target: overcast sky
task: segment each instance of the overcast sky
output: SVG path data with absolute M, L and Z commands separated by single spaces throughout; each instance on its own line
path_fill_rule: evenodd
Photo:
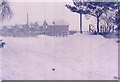
M 65 7 L 65 5 L 66 3 L 73 5 L 72 2 L 72 0 L 69 0 L 70 1 L 68 2 L 67 2 L 68 0 L 55 0 L 56 1 L 52 0 L 33 0 L 35 1 L 31 0 L 16 0 L 18 1 L 14 0 L 11 0 L 10 5 L 13 12 L 13 18 L 9 21 L 4 21 L 3 25 L 9 25 L 22 24 L 26 23 L 27 19 L 27 13 L 29 13 L 29 21 L 32 22 L 47 20 L 49 21 L 56 20 L 66 20 L 70 25 L 70 29 L 79 30 L 79 14 L 75 13 L 72 12 Z M 83 19 L 83 26 L 85 30 L 88 29 L 88 24 L 93 23 L 94 25 L 96 21 L 92 19 L 93 20 L 86 20 L 84 17 Z

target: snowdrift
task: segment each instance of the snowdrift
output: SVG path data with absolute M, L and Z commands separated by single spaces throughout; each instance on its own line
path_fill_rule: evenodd
M 115 41 L 114 39 L 106 39 L 101 36 L 96 35 L 94 36 L 89 35 L 85 34 L 81 35 L 82 34 L 77 34 L 66 37 L 56 37 L 42 36 L 36 37 L 22 38 L 18 38 L 8 37 L 4 38 L 6 45 L 3 49 L 3 79 L 6 80 L 113 80 L 115 75 L 116 77 L 118 74 L 118 45 Z

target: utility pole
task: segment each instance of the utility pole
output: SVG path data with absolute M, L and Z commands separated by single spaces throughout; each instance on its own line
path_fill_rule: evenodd
M 26 36 L 30 35 L 29 34 L 29 14 L 27 12 L 27 18 L 25 27 L 26 31 Z
M 27 12 L 27 26 L 29 22 L 29 14 Z

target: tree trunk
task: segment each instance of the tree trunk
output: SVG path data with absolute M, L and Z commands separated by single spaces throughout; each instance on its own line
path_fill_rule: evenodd
M 99 34 L 99 17 L 97 17 L 97 34 Z
M 120 41 L 120 23 L 119 21 L 118 28 L 118 38 Z M 120 12 L 120 2 L 118 2 L 119 7 L 118 8 L 118 12 Z M 117 19 L 120 19 L 120 15 L 119 18 Z
M 82 35 L 82 14 L 80 12 L 80 32 Z

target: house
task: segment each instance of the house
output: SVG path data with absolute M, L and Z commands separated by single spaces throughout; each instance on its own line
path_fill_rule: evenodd
M 2 36 L 12 36 L 13 31 L 13 27 L 11 26 L 3 26 L 1 30 L 2 30 Z
M 35 36 L 40 35 L 55 36 L 67 36 L 69 33 L 69 25 L 66 21 L 62 20 L 57 20 L 50 22 L 46 21 L 40 22 L 31 23 L 23 24 L 18 24 L 14 26 L 5 26 L 2 28 L 2 32 L 3 36 L 7 36 L 20 37 L 24 37 Z
M 44 34 L 43 23 L 44 22 L 37 22 L 34 24 L 34 28 L 36 28 L 36 32 L 39 36 L 40 35 Z
M 26 34 L 27 31 L 25 31 L 24 24 L 18 24 L 20 25 L 15 25 L 13 28 L 13 37 L 19 37 L 17 36 L 22 37 L 27 36 L 27 32 Z
M 69 33 L 69 25 L 66 21 L 62 20 L 54 20 L 56 21 L 48 22 L 44 21 L 43 26 L 43 28 L 46 28 L 45 33 L 46 35 L 51 36 L 67 36 Z

